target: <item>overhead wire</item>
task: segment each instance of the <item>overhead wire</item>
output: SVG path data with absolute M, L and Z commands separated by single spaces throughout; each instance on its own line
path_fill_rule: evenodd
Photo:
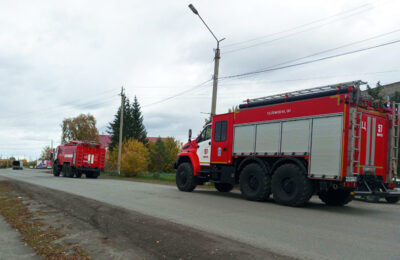
M 310 22 L 305 23 L 288 29 L 268 34 L 258 37 L 247 40 L 232 43 L 228 44 L 222 44 L 223 48 L 230 48 L 231 46 L 235 46 L 250 42 L 256 41 L 267 38 L 277 35 L 296 30 L 300 28 L 306 27 L 322 21 L 328 20 L 334 17 L 335 17 L 352 12 L 356 10 L 371 6 L 370 2 L 362 5 L 349 9 L 345 11 L 341 12 L 335 14 L 330 16 L 317 19 Z
M 361 6 L 329 17 L 330 18 L 337 16 L 340 14 L 345 14 L 367 6 L 371 6 L 369 8 L 355 12 L 343 17 L 340 17 L 334 20 L 315 26 L 308 28 L 304 30 L 291 33 L 277 38 L 262 42 L 257 43 L 247 46 L 239 47 L 235 49 L 229 50 L 229 46 L 235 45 L 234 44 L 228 45 L 224 45 L 223 48 L 228 48 L 228 50 L 221 53 L 223 54 L 227 54 L 247 49 L 274 42 L 285 39 L 292 36 L 313 30 L 333 23 L 365 12 L 373 10 L 376 7 L 369 3 Z M 307 25 L 311 25 L 313 24 L 327 19 L 328 18 L 323 18 L 318 20 L 302 25 L 283 31 L 257 38 L 260 39 L 266 38 L 286 32 L 294 31 Z M 246 42 L 255 41 L 255 39 L 244 41 L 239 43 L 244 43 Z M 388 0 L 386 1 L 392 1 Z
M 382 47 L 398 43 L 400 42 L 400 40 L 394 40 L 396 41 L 386 42 L 381 44 L 368 47 L 355 50 L 342 53 L 324 57 L 316 59 L 298 63 L 288 65 L 279 67 L 268 68 L 244 73 L 231 75 L 227 76 L 219 77 L 218 80 L 224 80 L 234 78 L 244 77 L 256 74 L 265 73 L 267 72 L 280 70 L 299 66 L 326 60 L 335 58 L 349 55 L 365 51 Z

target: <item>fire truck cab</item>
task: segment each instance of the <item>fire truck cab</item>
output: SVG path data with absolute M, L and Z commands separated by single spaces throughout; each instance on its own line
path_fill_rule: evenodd
M 239 106 L 239 111 L 214 116 L 195 140 L 191 140 L 191 129 L 189 133 L 189 142 L 184 145 L 174 166 L 177 170 L 176 181 L 178 189 L 182 191 L 193 191 L 197 185 L 212 181 L 219 192 L 229 192 L 238 183 L 242 194 L 248 200 L 262 201 L 268 199 L 271 194 L 277 203 L 292 206 L 304 206 L 315 193 L 325 203 L 331 205 L 344 205 L 351 201 L 355 194 L 380 196 L 393 203 L 399 201 L 400 193 L 392 191 L 394 184 L 393 180 L 397 172 L 398 139 L 399 133 L 398 127 L 399 121 L 397 104 L 377 102 L 361 96 L 360 86 L 363 82 L 355 81 L 249 100 Z

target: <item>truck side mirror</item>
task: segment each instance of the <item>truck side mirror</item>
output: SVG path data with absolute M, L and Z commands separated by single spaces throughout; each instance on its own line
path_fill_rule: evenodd
M 191 142 L 192 133 L 192 129 L 189 129 L 188 135 L 189 137 L 189 142 Z

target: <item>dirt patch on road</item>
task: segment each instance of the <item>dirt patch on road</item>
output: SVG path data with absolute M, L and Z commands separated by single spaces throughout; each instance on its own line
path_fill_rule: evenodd
M 97 259 L 291 259 L 283 256 L 226 238 L 167 221 L 86 198 L 26 183 L 13 181 L 13 186 L 20 191 L 30 195 L 38 203 L 37 207 L 41 207 L 44 221 L 63 226 L 62 231 L 65 236 L 65 241 L 78 244 L 87 251 L 92 258 Z

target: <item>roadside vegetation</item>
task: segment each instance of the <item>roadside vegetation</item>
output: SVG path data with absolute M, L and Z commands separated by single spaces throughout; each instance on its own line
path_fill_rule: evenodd
M 20 193 L 12 188 L 9 183 L 2 181 L 0 183 L 0 213 L 13 229 L 18 230 L 21 234 L 23 242 L 27 244 L 40 256 L 44 259 L 55 259 L 76 260 L 80 259 L 85 260 L 90 258 L 86 252 L 77 246 L 70 246 L 64 243 L 59 243 L 56 241 L 63 237 L 56 229 L 50 228 L 45 228 L 43 223 L 39 219 L 37 215 L 38 213 L 31 212 L 28 207 L 23 201 Z

